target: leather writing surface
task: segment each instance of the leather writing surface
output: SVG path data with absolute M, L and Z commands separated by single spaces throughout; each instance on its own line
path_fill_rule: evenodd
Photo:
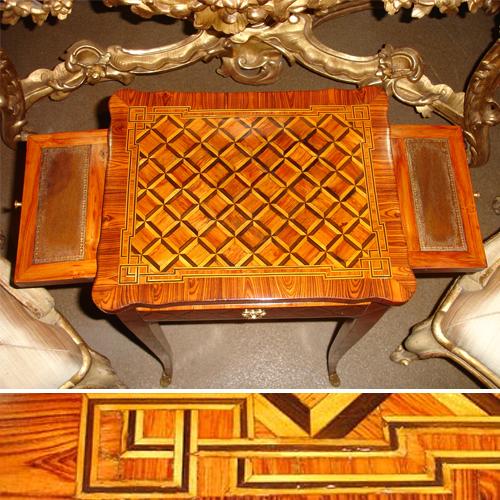
M 38 199 L 37 224 L 33 262 L 37 264 L 49 262 L 81 260 L 84 256 L 87 198 L 90 154 L 91 145 L 62 148 L 45 148 L 43 151 Z
M 450 156 L 448 140 L 444 138 L 406 138 L 405 142 L 408 159 L 409 173 L 413 196 L 413 200 L 419 231 L 419 239 L 422 250 L 450 250 L 460 251 L 467 250 L 462 219 L 460 214 L 454 174 Z

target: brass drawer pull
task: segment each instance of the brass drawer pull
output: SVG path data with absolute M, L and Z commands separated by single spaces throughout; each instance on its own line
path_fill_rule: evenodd
M 250 320 L 263 319 L 266 315 L 266 311 L 263 309 L 245 309 L 242 313 L 242 317 L 245 319 Z

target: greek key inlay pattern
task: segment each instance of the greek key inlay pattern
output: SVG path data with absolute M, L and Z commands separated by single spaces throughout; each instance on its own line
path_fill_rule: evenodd
M 188 498 L 228 497 L 250 495 L 359 493 L 363 498 L 370 493 L 392 492 L 404 498 L 418 498 L 468 498 L 454 493 L 454 470 L 499 469 L 500 421 L 498 399 L 492 395 L 432 394 L 347 394 L 220 394 L 108 395 L 89 395 L 83 414 L 79 465 L 78 498 Z

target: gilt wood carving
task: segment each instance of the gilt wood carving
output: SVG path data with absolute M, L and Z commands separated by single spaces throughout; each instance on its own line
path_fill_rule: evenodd
M 158 93 L 154 94 L 120 91 L 111 100 L 111 154 L 106 181 L 102 231 L 98 254 L 98 272 L 93 291 L 94 302 L 105 311 L 116 312 L 132 305 L 155 306 L 209 305 L 260 301 L 295 302 L 361 301 L 368 298 L 387 303 L 402 303 L 409 299 L 416 285 L 407 260 L 407 250 L 398 215 L 399 208 L 390 154 L 386 96 L 377 88 L 358 91 L 333 91 L 225 94 Z
M 479 65 L 469 86 L 464 106 L 464 92 L 455 92 L 446 84 L 434 84 L 424 73 L 424 64 L 418 52 L 411 48 L 395 48 L 387 44 L 376 54 L 366 57 L 355 56 L 337 51 L 322 44 L 313 34 L 313 25 L 361 10 L 372 9 L 382 2 L 369 0 L 292 0 L 288 2 L 273 0 L 172 0 L 167 2 L 154 0 L 104 0 L 107 6 L 129 5 L 134 13 L 147 18 L 156 15 L 164 15 L 179 19 L 189 19 L 199 32 L 177 43 L 146 50 L 132 50 L 116 45 L 105 47 L 87 40 L 78 41 L 68 48 L 63 61 L 52 69 L 39 68 L 20 81 L 15 76 L 10 87 L 0 86 L 0 99 L 9 105 L 0 108 L 5 121 L 3 137 L 12 148 L 21 135 L 17 133 L 24 125 L 24 110 L 45 96 L 60 100 L 83 85 L 115 80 L 128 84 L 138 75 L 171 71 L 195 62 L 218 58 L 221 62 L 219 73 L 246 84 L 269 84 L 278 79 L 286 63 L 299 64 L 328 78 L 362 86 L 380 84 L 400 101 L 413 106 L 425 117 L 435 112 L 452 122 L 465 127 L 471 147 L 471 165 L 479 165 L 487 161 L 489 151 L 487 129 L 498 122 L 498 117 L 491 118 L 490 102 L 496 107 L 492 112 L 497 114 L 498 105 L 492 96 L 499 82 L 489 76 L 498 72 L 498 62 L 491 51 Z M 46 0 L 42 3 L 30 0 L 10 0 L 0 4 L 3 24 L 14 24 L 22 17 L 31 16 L 37 24 L 43 24 L 50 14 L 63 21 L 71 12 L 74 0 Z M 473 13 L 480 8 L 492 14 L 498 11 L 498 0 L 383 0 L 383 8 L 391 15 L 403 8 L 412 8 L 412 17 L 424 17 L 436 6 L 442 13 L 456 11 L 464 2 Z M 0 59 L 7 59 L 6 55 L 0 52 Z
M 497 395 L 485 394 L 164 394 L 101 394 L 79 395 L 61 394 L 1 395 L 0 400 L 0 482 L 3 494 L 9 498 L 70 498 L 103 500 L 107 498 L 252 498 L 263 495 L 282 498 L 332 498 L 340 500 L 390 499 L 407 500 L 494 500 L 500 481 L 500 406 Z
M 0 133 L 5 144 L 14 149 L 17 141 L 21 140 L 23 133 L 23 129 L 26 123 L 25 117 L 26 109 L 22 86 L 18 77 L 17 73 L 13 64 L 7 56 L 4 50 L 0 48 Z

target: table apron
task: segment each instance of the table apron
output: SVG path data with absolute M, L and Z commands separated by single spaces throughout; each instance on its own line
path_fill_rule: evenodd
M 319 319 L 352 318 L 362 316 L 370 304 L 366 302 L 356 304 L 320 306 L 296 304 L 277 305 L 261 304 L 221 306 L 209 306 L 205 307 L 195 306 L 191 308 L 185 307 L 176 307 L 156 310 L 138 307 L 137 312 L 144 321 L 154 322 L 205 321 L 227 321 L 261 319 L 265 320 L 298 319 Z M 251 318 L 253 311 L 257 317 Z

